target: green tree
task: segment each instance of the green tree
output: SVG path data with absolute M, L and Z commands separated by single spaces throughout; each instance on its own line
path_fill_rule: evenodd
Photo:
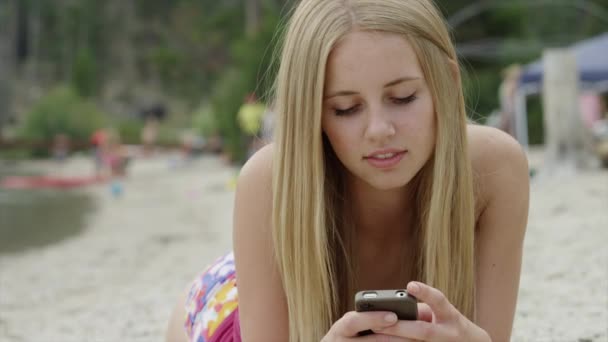
M 87 141 L 96 128 L 103 127 L 106 122 L 105 115 L 99 111 L 93 103 L 88 100 L 82 98 L 71 88 L 63 86 L 54 89 L 41 99 L 27 115 L 21 129 L 20 136 L 24 139 L 35 142 L 50 142 L 58 134 L 65 134 L 73 140 L 82 143 Z

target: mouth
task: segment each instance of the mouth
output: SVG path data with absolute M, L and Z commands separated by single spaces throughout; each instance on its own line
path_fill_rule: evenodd
M 364 159 L 389 159 L 395 156 L 395 155 L 407 152 L 407 150 L 405 150 L 390 148 L 391 149 L 386 149 L 374 151 L 374 152 L 369 154 L 369 155 L 364 156 Z
M 363 158 L 365 160 L 374 167 L 384 169 L 393 167 L 397 165 L 405 155 L 407 152 L 407 150 L 387 150 L 375 152 Z

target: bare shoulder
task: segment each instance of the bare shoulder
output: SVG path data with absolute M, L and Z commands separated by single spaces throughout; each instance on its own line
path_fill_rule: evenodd
M 470 125 L 468 130 L 469 146 L 474 173 L 475 182 L 480 202 L 477 215 L 475 243 L 476 273 L 476 323 L 490 335 L 494 341 L 509 341 L 510 337 L 517 299 L 522 260 L 523 244 L 527 223 L 529 204 L 529 174 L 526 154 L 518 143 L 510 136 L 494 128 Z
M 243 166 L 239 175 L 239 183 L 247 183 L 252 180 L 259 181 L 271 181 L 273 150 L 273 144 L 268 144 L 256 152 Z
M 498 129 L 492 127 L 477 125 L 468 125 L 469 150 L 471 155 L 474 170 L 477 174 L 482 175 L 495 172 L 499 169 L 512 167 L 519 168 L 523 167 L 527 168 L 527 158 L 524 151 L 519 143 L 510 135 Z
M 264 224 L 259 227 L 239 224 L 242 219 L 251 223 L 252 219 L 264 220 L 264 222 L 270 219 L 272 198 L 272 158 L 273 148 L 271 145 L 267 145 L 254 154 L 245 164 L 241 169 L 238 176 L 235 199 L 234 216 L 234 242 L 238 244 L 239 238 L 243 235 L 248 236 L 252 230 L 261 229 L 269 232 L 268 225 Z M 259 231 L 254 233 L 258 236 Z M 237 244 L 235 248 L 240 247 Z
M 241 169 L 238 178 L 235 199 L 233 221 L 233 236 L 235 252 L 237 260 L 237 267 L 247 261 L 238 259 L 242 251 L 251 248 L 258 249 L 262 245 L 266 245 L 271 241 L 270 236 L 271 232 L 270 225 L 271 221 L 272 199 L 272 146 L 269 145 L 262 148 L 249 159 Z
M 521 146 L 513 137 L 498 129 L 492 127 L 470 124 L 468 128 L 469 151 L 473 169 L 477 197 L 478 215 L 486 207 L 491 199 L 495 198 L 496 194 L 516 184 L 520 184 L 515 188 L 521 188 L 522 191 L 527 191 L 528 177 L 528 166 L 527 157 Z
M 272 145 L 267 145 L 255 153 L 245 164 L 241 169 L 239 175 L 237 182 L 233 220 L 234 218 L 233 235 L 237 257 L 242 238 L 249 241 L 250 235 L 261 236 L 265 236 L 270 233 L 270 220 L 272 205 L 272 165 L 273 149 Z
M 284 341 L 288 339 L 287 307 L 283 288 L 274 256 L 274 249 L 272 239 L 272 171 L 273 148 L 271 144 L 259 150 L 243 167 L 238 178 L 235 198 L 233 222 L 233 236 L 236 271 L 238 282 L 240 327 L 243 340 L 252 341 Z M 273 338 L 268 340 L 268 331 L 273 331 Z

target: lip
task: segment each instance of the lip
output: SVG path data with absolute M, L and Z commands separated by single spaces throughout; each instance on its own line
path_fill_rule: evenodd
M 407 152 L 407 150 L 390 149 L 382 149 L 384 150 L 379 150 L 372 153 L 364 157 L 367 162 L 374 167 L 382 169 L 386 169 L 391 168 L 397 165 L 405 155 Z M 383 154 L 387 154 L 392 153 L 396 154 L 392 157 L 387 159 L 381 159 L 373 157 L 374 155 Z

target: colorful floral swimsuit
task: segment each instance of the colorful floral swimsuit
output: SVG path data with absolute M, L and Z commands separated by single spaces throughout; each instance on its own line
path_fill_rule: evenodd
M 190 342 L 241 342 L 238 314 L 238 301 L 234 260 L 233 252 L 229 254 L 217 260 L 194 280 L 185 304 L 186 316 L 185 328 Z

